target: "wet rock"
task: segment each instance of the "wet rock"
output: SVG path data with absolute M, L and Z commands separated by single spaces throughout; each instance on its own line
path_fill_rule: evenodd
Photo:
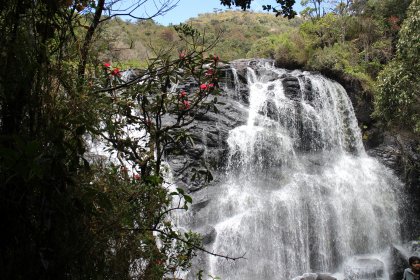
M 408 242 L 408 247 L 410 255 L 411 256 L 416 256 L 420 257 L 420 241 L 418 240 L 414 240 L 416 241 L 412 241 Z
M 216 240 L 217 233 L 214 227 L 210 226 L 206 226 L 196 231 L 201 234 L 202 240 L 203 245 L 208 245 L 214 242 L 215 238 Z
M 336 280 L 338 279 L 334 277 L 330 274 L 326 273 L 319 273 L 316 279 L 317 280 Z
M 390 249 L 390 254 L 389 275 L 389 279 L 392 280 L 399 280 L 403 279 L 403 275 L 404 269 L 408 267 L 408 260 L 404 253 L 402 252 L 400 248 L 393 245 L 392 245 Z
M 303 280 L 316 280 L 317 278 L 317 274 L 315 273 L 306 273 L 301 276 L 303 277 L 299 279 Z
M 367 153 L 378 160 L 393 171 L 406 186 L 405 190 L 407 193 L 407 201 L 401 205 L 402 211 L 406 216 L 402 229 L 402 235 L 404 240 L 411 240 L 417 238 L 420 234 L 420 217 L 418 214 L 420 211 L 420 141 L 410 133 L 402 131 L 384 131 L 386 132 L 376 133 L 380 136 L 374 140 L 381 144 L 371 148 L 367 147 Z
M 309 102 L 312 102 L 314 98 L 314 94 L 312 90 L 312 85 L 311 80 L 305 77 L 303 78 L 304 82 L 304 85 L 302 90 L 304 99 Z
M 208 205 L 210 201 L 210 200 L 206 199 L 208 200 L 203 200 L 197 203 L 193 203 L 191 207 L 191 209 L 195 212 L 196 212 L 202 209 Z
M 285 77 L 282 81 L 284 88 L 284 93 L 289 99 L 298 101 L 301 100 L 302 96 L 302 90 L 301 92 L 299 81 L 297 77 L 289 76 L 287 77 Z
M 398 175 L 402 172 L 400 163 L 401 157 L 401 152 L 398 144 L 395 137 L 389 134 L 385 134 L 387 135 L 383 135 L 382 142 L 381 144 L 375 147 L 370 149 L 367 151 L 369 155 L 374 157 L 381 161 L 385 165 L 396 172 Z
M 279 121 L 279 117 L 280 117 L 278 109 L 274 102 L 271 100 L 267 100 L 265 107 L 266 107 L 266 112 L 261 112 L 261 113 L 266 115 L 269 118 L 275 121 Z

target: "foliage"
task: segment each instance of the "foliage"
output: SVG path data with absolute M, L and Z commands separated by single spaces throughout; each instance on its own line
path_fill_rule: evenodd
M 276 60 L 281 67 L 294 69 L 295 68 L 301 67 L 306 64 L 307 57 L 305 51 L 303 50 L 304 46 L 303 40 L 298 34 L 289 32 L 278 35 L 273 35 L 259 39 L 252 46 L 251 50 L 247 53 L 247 57 L 257 57 L 272 58 Z
M 270 5 L 263 5 L 263 9 L 266 10 L 270 11 L 272 10 L 275 14 L 276 12 L 276 16 L 283 15 L 283 16 L 288 18 L 289 19 L 294 18 L 297 14 L 293 9 L 293 5 L 295 4 L 295 0 L 276 0 L 276 3 L 280 6 L 278 7 L 273 7 Z M 240 7 L 244 10 L 249 9 L 250 9 L 250 5 L 252 1 L 253 0 L 220 0 L 221 4 L 227 6 L 231 7 L 232 5 Z
M 187 209 L 191 199 L 183 190 L 170 191 L 163 179 L 162 156 L 169 144 L 172 150 L 183 148 L 181 144 L 189 139 L 184 127 L 194 121 L 195 116 L 214 109 L 217 95 L 218 57 L 205 55 L 211 47 L 196 30 L 186 25 L 177 28 L 179 44 L 183 49 L 175 58 L 170 55 L 171 50 L 161 50 L 155 58 L 149 60 L 146 70 L 140 71 L 130 78 L 120 71 L 119 65 L 103 62 L 99 56 L 106 46 L 99 38 L 106 33 L 103 23 L 114 18 L 111 7 L 119 1 L 24 1 L 8 0 L 2 2 L 0 12 L 0 27 L 3 33 L 0 39 L 0 56 L 3 67 L 0 72 L 0 200 L 2 238 L 0 242 L 0 264 L 3 279 L 160 279 L 171 276 L 188 267 L 195 250 L 201 249 L 197 234 L 176 232 L 167 217 L 175 209 Z M 114 163 L 88 153 L 89 141 L 103 140 L 116 157 Z M 195 85 L 187 92 L 171 86 L 188 80 Z M 170 203 L 172 196 L 180 197 L 180 203 L 175 205 Z M 130 134 L 130 129 L 138 134 Z
M 217 43 L 212 50 L 213 53 L 222 54 L 224 59 L 229 61 L 235 59 L 244 58 L 251 49 L 254 42 L 261 38 L 295 30 L 302 20 L 298 18 L 288 21 L 282 18 L 277 18 L 271 14 L 256 13 L 252 12 L 228 11 L 223 12 L 202 14 L 195 18 L 190 19 L 188 23 L 204 34 L 208 40 L 217 40 Z M 174 46 L 170 54 L 174 57 L 178 57 L 178 51 L 184 47 L 179 45 L 179 39 L 177 34 L 172 27 L 161 26 L 151 21 L 145 21 L 132 23 L 118 19 L 107 21 L 104 31 L 105 36 L 101 37 L 102 45 L 107 46 L 101 50 L 101 58 L 105 60 L 118 61 L 128 66 L 133 67 L 144 66 L 148 57 L 152 56 L 160 50 L 164 48 L 169 44 Z
M 397 57 L 389 64 L 385 68 L 380 74 L 378 78 L 378 88 L 375 103 L 375 115 L 391 125 L 407 127 L 419 135 L 420 131 L 420 102 L 418 90 L 420 86 L 420 79 L 418 74 L 420 70 L 419 55 L 420 57 L 420 2 L 417 0 L 413 0 L 410 6 L 405 20 L 402 25 L 397 46 Z
M 268 14 L 245 12 L 226 12 L 215 14 L 204 14 L 197 18 L 191 19 L 190 22 L 193 26 L 201 30 L 205 30 L 206 34 L 210 38 L 214 37 L 218 35 L 219 37 L 218 43 L 213 50 L 216 53 L 222 54 L 226 60 L 232 60 L 246 57 L 248 53 L 257 40 L 269 36 L 283 33 L 294 29 L 299 25 L 301 20 L 297 18 L 289 21 L 281 18 L 277 18 L 272 15 Z
M 363 82 L 365 86 L 371 84 L 371 79 L 365 73 L 363 68 L 353 58 L 358 55 L 356 51 L 351 44 L 343 44 L 337 43 L 330 47 L 325 47 L 322 49 L 317 49 L 308 61 L 306 66 L 310 69 L 321 71 L 325 73 L 343 73 L 357 78 Z
M 258 40 L 253 44 L 251 49 L 247 54 L 248 57 L 255 57 L 274 58 L 276 52 L 279 45 L 280 44 L 286 45 L 288 48 L 290 44 L 287 44 L 291 41 L 285 41 L 284 36 L 278 35 L 270 35 L 272 36 L 264 37 Z
M 78 192 L 83 202 L 89 202 L 84 205 L 85 216 L 90 217 L 86 221 L 86 226 L 89 230 L 86 240 L 90 242 L 86 249 L 86 254 L 80 261 L 84 263 L 69 267 L 72 278 L 84 279 L 102 277 L 110 279 L 162 279 L 162 275 L 172 275 L 181 269 L 189 268 L 189 261 L 194 253 L 194 246 L 199 246 L 201 240 L 197 234 L 187 232 L 183 234 L 174 231 L 170 222 L 165 220 L 156 230 L 162 233 L 159 238 L 160 246 L 156 247 L 156 238 L 153 234 L 153 227 L 161 214 L 169 209 L 170 201 L 166 189 L 160 187 L 160 177 L 151 177 L 144 179 L 129 175 L 128 171 L 118 166 L 105 163 L 96 163 L 85 179 L 86 183 L 79 186 Z M 179 242 L 180 238 L 189 242 Z
M 304 17 L 308 16 L 312 18 L 321 18 L 322 15 L 325 14 L 325 10 L 320 8 L 322 8 L 322 6 L 323 0 L 302 0 L 301 3 L 302 6 L 306 7 L 301 13 Z

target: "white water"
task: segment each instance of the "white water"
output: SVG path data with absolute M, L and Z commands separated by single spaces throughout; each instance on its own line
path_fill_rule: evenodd
M 210 274 L 224 279 L 239 280 L 257 280 L 290 279 L 308 272 L 338 272 L 343 263 L 352 256 L 364 254 L 377 255 L 384 251 L 390 244 L 399 242 L 398 191 L 400 184 L 390 171 L 373 159 L 367 156 L 362 145 L 361 136 L 351 103 L 344 89 L 338 84 L 320 76 L 299 72 L 293 72 L 302 86 L 309 78 L 313 91 L 291 99 L 285 95 L 281 79 L 270 82 L 248 69 L 248 83 L 250 91 L 248 123 L 230 131 L 228 140 L 229 148 L 229 160 L 225 181 L 213 189 L 211 203 L 201 211 L 195 223 L 212 225 L 218 234 L 209 250 L 231 256 L 245 255 L 246 259 L 233 262 L 210 256 L 207 262 Z

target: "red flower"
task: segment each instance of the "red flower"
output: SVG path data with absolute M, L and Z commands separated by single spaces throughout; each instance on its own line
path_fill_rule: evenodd
M 187 94 L 185 91 L 181 91 L 180 95 L 179 96 L 180 98 L 184 98 L 188 95 Z
M 208 86 L 206 85 L 208 84 L 201 84 L 200 87 L 201 90 L 206 90 Z
M 142 177 L 138 174 L 133 174 L 133 179 L 136 180 L 140 180 L 141 178 Z
M 214 88 L 214 84 L 212 83 L 211 83 L 207 86 L 210 88 Z
M 103 66 L 106 68 L 110 68 L 111 66 L 111 64 L 106 62 L 107 63 L 103 63 Z
M 186 110 L 190 108 L 190 102 L 188 100 L 184 100 L 183 103 L 185 111 Z
M 111 71 L 111 75 L 116 76 L 121 76 L 121 74 L 119 68 L 115 68 Z
M 214 70 L 212 69 L 208 69 L 205 74 L 206 76 L 210 76 L 214 75 Z
M 149 117 L 146 121 L 145 119 L 145 123 L 147 126 L 151 126 L 152 122 L 150 118 Z
M 180 51 L 179 54 L 179 59 L 183 60 L 184 59 L 186 58 L 186 53 L 184 51 Z
M 399 22 L 399 17 L 398 17 L 394 15 L 393 15 L 389 17 L 388 20 L 391 24 L 395 24 Z

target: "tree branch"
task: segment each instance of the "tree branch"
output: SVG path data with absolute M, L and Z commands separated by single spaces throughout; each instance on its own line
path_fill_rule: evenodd
M 245 258 L 246 252 L 242 255 L 237 257 L 233 257 L 226 255 L 219 254 L 205 249 L 202 247 L 196 245 L 178 236 L 174 236 L 167 233 L 161 230 L 157 229 L 149 229 L 129 228 L 122 228 L 123 230 L 140 231 L 150 231 L 159 233 L 173 239 L 177 240 L 186 244 L 198 250 L 213 256 L 223 258 L 227 260 L 230 260 L 235 261 L 241 259 L 247 259 Z

